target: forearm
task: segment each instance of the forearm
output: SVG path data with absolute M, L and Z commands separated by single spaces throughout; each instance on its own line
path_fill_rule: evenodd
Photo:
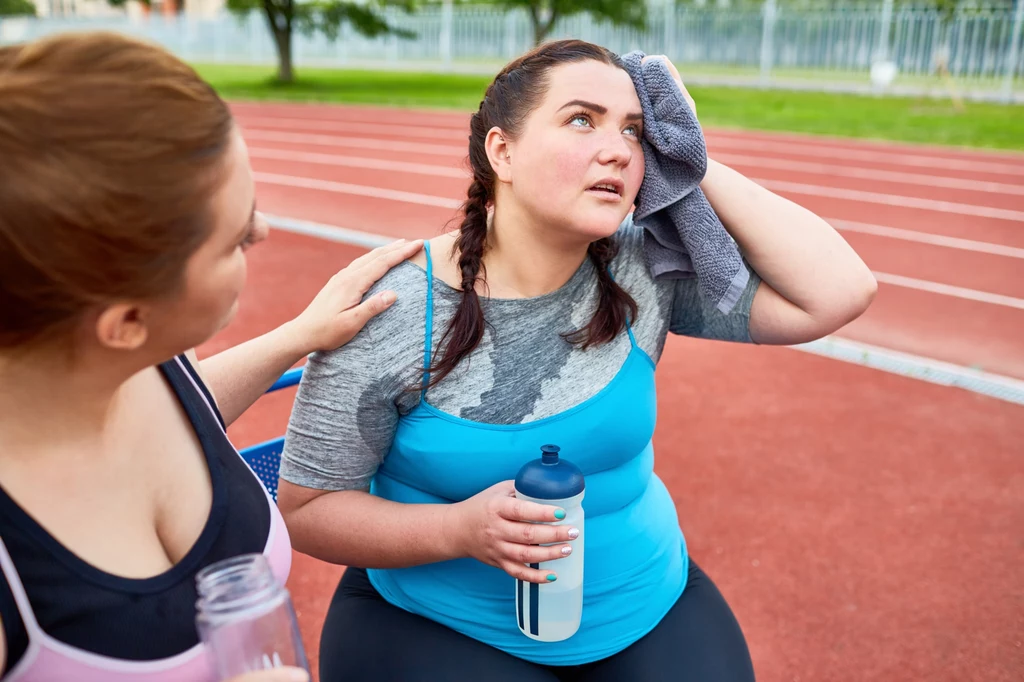
M 367 568 L 392 568 L 405 567 L 459 558 L 451 530 L 447 528 L 449 504 L 404 504 L 382 499 L 363 491 L 342 491 L 323 494 L 293 510 L 284 512 L 293 546 L 296 550 L 330 563 Z
M 200 365 L 204 379 L 211 391 L 225 420 L 229 425 L 247 409 L 288 369 L 311 352 L 294 323 L 288 323 L 263 335 L 240 344 L 201 361 Z
M 875 283 L 871 272 L 856 253 L 828 223 L 810 211 L 769 191 L 730 168 L 709 159 L 708 170 L 701 188 L 725 227 L 736 241 L 752 267 L 777 296 L 769 295 L 760 296 L 763 310 L 752 310 L 752 329 L 761 327 L 768 342 L 775 341 L 777 334 L 798 331 L 798 336 L 811 338 L 829 332 L 860 314 L 874 295 Z

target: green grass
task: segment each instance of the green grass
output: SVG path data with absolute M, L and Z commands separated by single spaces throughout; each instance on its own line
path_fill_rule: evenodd
M 281 84 L 274 79 L 275 69 L 266 67 L 211 65 L 197 65 L 197 69 L 224 97 L 246 99 L 330 102 L 468 110 L 475 111 L 490 80 L 488 76 L 417 73 L 408 72 L 300 69 L 295 84 Z
M 1024 106 L 966 102 L 964 111 L 957 112 L 948 100 L 923 98 L 883 97 L 693 85 L 690 90 L 696 102 L 701 121 L 704 126 L 768 130 L 958 146 L 1024 150 Z M 377 71 L 301 69 L 297 82 L 286 86 L 273 80 L 273 67 L 209 65 L 198 65 L 199 72 L 227 98 L 241 99 L 353 103 L 475 111 L 490 76 Z

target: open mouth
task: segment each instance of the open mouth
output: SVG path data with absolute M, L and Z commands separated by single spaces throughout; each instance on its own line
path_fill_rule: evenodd
M 623 182 L 616 180 L 609 180 L 600 182 L 588 188 L 588 192 L 604 195 L 610 198 L 617 198 L 621 197 L 624 187 Z

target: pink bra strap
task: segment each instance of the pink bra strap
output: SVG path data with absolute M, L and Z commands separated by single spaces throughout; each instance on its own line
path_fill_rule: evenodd
M 42 630 L 35 618 L 28 597 L 16 568 L 1 537 L 0 540 L 0 569 L 7 580 L 10 589 L 13 595 L 21 617 L 30 641 L 42 634 Z

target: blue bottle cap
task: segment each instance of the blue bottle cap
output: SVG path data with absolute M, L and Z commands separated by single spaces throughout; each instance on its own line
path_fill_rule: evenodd
M 515 479 L 515 487 L 518 492 L 531 498 L 550 500 L 572 498 L 585 490 L 584 474 L 575 464 L 559 457 L 560 447 L 553 445 L 545 445 L 541 447 L 542 455 L 540 459 L 530 461 L 521 468 Z

